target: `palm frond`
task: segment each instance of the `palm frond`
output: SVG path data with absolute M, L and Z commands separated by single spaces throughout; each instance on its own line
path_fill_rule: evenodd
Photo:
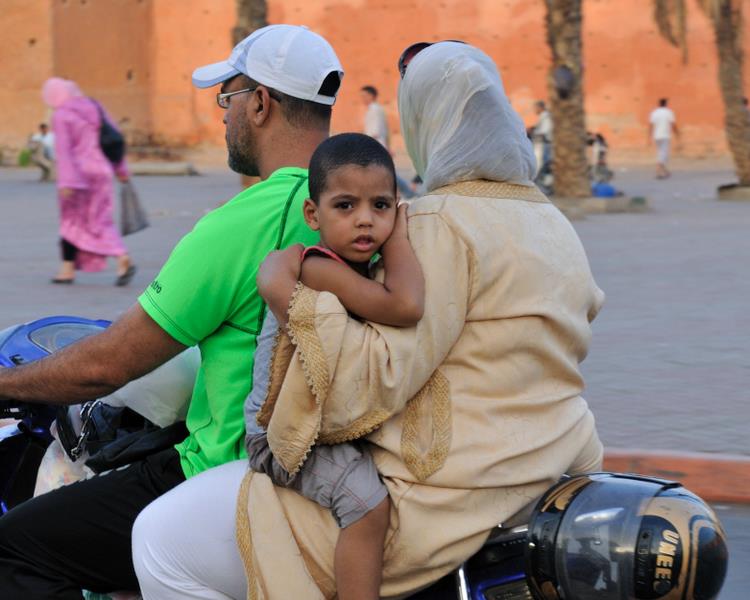
M 678 41 L 673 30 L 672 17 L 672 10 L 673 0 L 654 0 L 653 4 L 654 10 L 654 19 L 660 33 L 668 42 L 674 46 L 678 46 Z
M 676 0 L 675 5 L 677 28 L 677 33 L 678 45 L 682 52 L 682 62 L 687 65 L 688 59 L 687 30 L 687 9 L 685 0 Z
M 654 16 L 654 20 L 662 37 L 667 40 L 670 44 L 678 48 L 682 51 L 682 61 L 687 64 L 688 53 L 687 38 L 687 9 L 685 0 L 653 0 Z M 701 2 L 712 0 L 698 0 Z
M 717 18 L 722 4 L 725 4 L 724 0 L 696 0 L 700 8 L 707 16 L 713 20 Z

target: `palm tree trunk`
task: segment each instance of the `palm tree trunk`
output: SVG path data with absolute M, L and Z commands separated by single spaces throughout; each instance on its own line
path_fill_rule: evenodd
M 254 31 L 267 25 L 267 7 L 266 0 L 236 0 L 236 7 L 237 21 L 231 32 L 232 38 L 232 44 L 235 45 Z M 251 177 L 243 174 L 241 177 L 241 185 L 245 188 L 249 187 L 259 181 L 259 177 Z
M 733 157 L 740 185 L 750 186 L 750 116 L 744 106 L 742 31 L 741 2 L 730 0 L 719 0 L 712 17 L 719 62 L 719 79 L 725 110 L 725 128 L 729 147 Z
M 236 0 L 237 21 L 235 26 L 232 30 L 232 41 L 234 45 L 246 37 L 254 31 L 267 25 L 267 5 L 266 0 Z
M 586 153 L 586 134 L 583 98 L 582 63 L 582 40 L 581 36 L 582 20 L 581 0 L 545 0 L 547 11 L 546 17 L 547 39 L 552 55 L 552 63 L 548 77 L 550 104 L 553 126 L 553 162 L 554 188 L 556 196 L 573 198 L 591 196 Z M 561 94 L 555 84 L 554 77 L 555 70 L 565 66 L 573 74 L 573 83 L 567 93 Z

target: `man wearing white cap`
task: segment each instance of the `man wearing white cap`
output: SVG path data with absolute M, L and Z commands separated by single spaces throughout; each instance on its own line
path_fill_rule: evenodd
M 188 437 L 181 443 L 131 465 L 49 493 L 22 504 L 0 519 L 0 596 L 5 600 L 81 599 L 81 588 L 101 592 L 138 587 L 131 559 L 131 527 L 143 507 L 197 473 L 245 456 L 243 403 L 252 385 L 253 355 L 265 308 L 255 283 L 259 265 L 270 251 L 296 243 L 315 244 L 318 238 L 304 223 L 301 206 L 308 196 L 307 165 L 314 150 L 328 135 L 331 111 L 344 73 L 332 47 L 320 36 L 303 27 L 276 25 L 259 29 L 236 46 L 228 60 L 196 69 L 192 82 L 201 89 L 222 84 L 216 100 L 224 110 L 229 164 L 233 170 L 262 180 L 205 217 L 177 245 L 161 271 L 131 309 L 103 333 L 86 339 L 44 361 L 0 372 L 0 400 L 64 404 L 75 404 L 101 397 L 156 368 L 190 346 L 199 345 L 202 359 L 187 418 Z M 225 593 L 233 598 L 242 592 L 229 589 Z M 242 572 L 242 565 L 226 565 Z

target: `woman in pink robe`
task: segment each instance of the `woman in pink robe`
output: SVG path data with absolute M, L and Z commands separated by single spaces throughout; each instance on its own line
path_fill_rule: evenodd
M 112 121 L 94 100 L 84 96 L 74 82 L 59 78 L 51 78 L 43 85 L 42 94 L 45 103 L 53 109 L 52 125 L 55 135 L 55 148 L 57 167 L 57 186 L 60 211 L 60 240 L 62 255 L 62 264 L 52 283 L 67 284 L 73 283 L 76 269 L 92 272 L 105 269 L 110 256 L 117 258 L 117 278 L 114 285 L 125 286 L 133 277 L 135 269 L 113 221 L 114 188 L 113 179 L 115 174 L 122 183 L 128 180 L 129 174 L 125 160 L 114 166 L 101 151 L 99 140 L 102 118 Z

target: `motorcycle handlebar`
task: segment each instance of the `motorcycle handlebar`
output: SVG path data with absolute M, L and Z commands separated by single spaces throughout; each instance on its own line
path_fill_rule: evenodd
M 20 420 L 30 416 L 33 411 L 33 407 L 31 405 L 9 401 L 4 401 L 0 400 L 0 419 L 13 419 Z

